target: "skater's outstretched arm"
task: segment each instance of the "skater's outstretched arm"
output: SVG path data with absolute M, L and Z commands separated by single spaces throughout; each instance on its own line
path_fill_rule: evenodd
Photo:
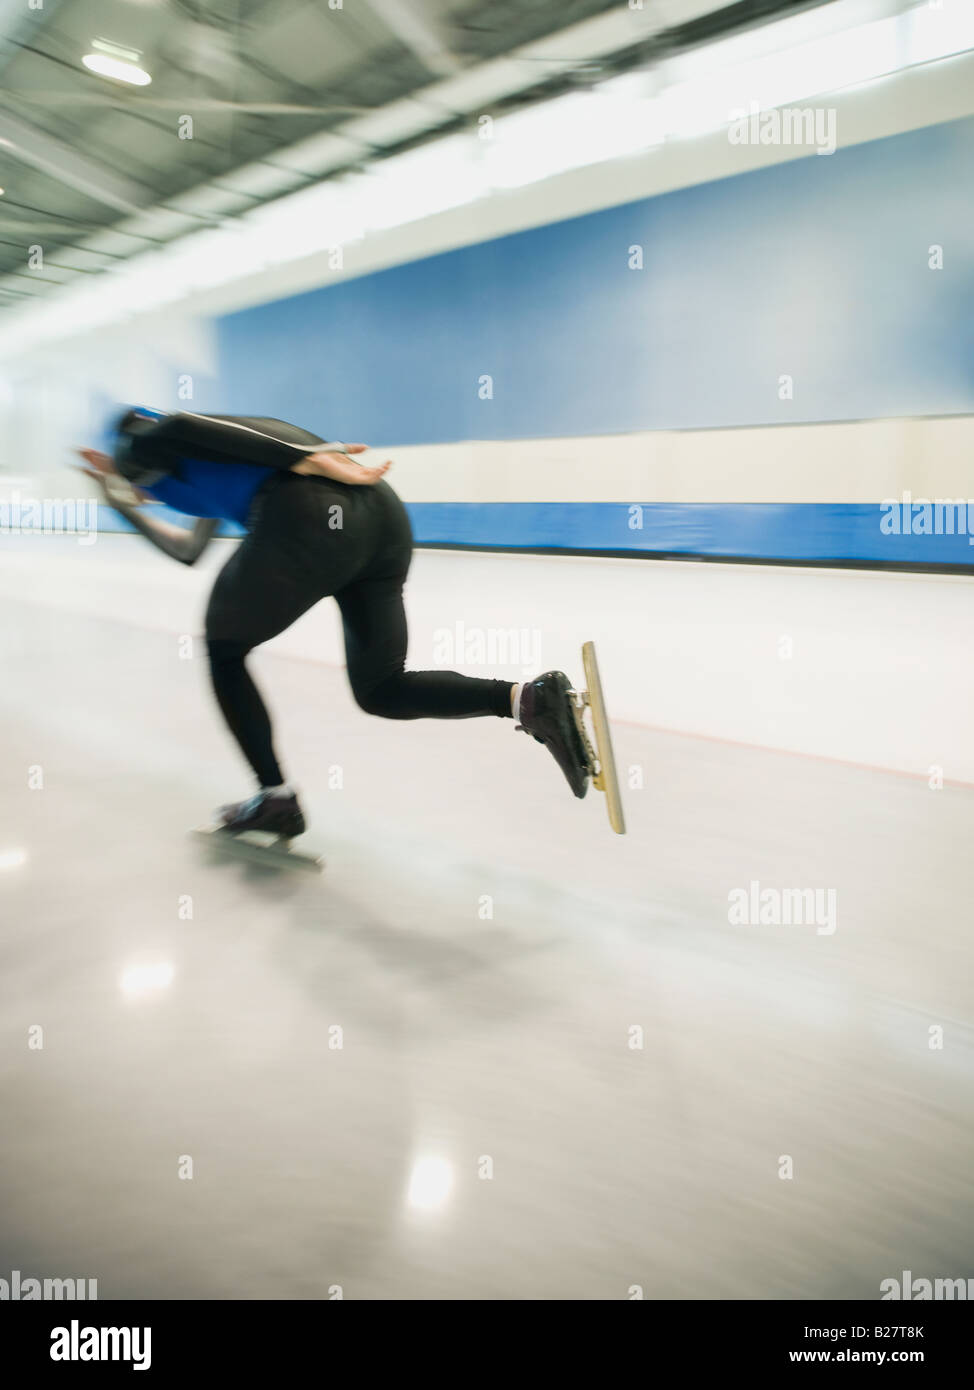
M 147 494 L 126 482 L 117 472 L 110 458 L 97 450 L 83 449 L 78 452 L 89 466 L 80 470 L 99 484 L 102 494 L 109 505 L 132 524 L 136 530 L 167 556 L 187 565 L 192 565 L 198 560 L 216 532 L 219 522 L 213 519 L 197 518 L 192 529 L 183 529 L 147 515 L 141 508 Z

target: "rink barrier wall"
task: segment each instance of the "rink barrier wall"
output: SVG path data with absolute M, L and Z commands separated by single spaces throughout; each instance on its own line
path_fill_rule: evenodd
M 974 535 L 968 535 L 966 508 L 940 514 L 945 534 L 884 534 L 879 527 L 883 514 L 875 504 L 718 505 L 537 503 L 406 503 L 417 547 L 658 558 L 687 558 L 885 568 L 947 569 L 953 572 L 974 569 Z M 101 518 L 100 531 L 134 531 L 130 524 L 112 512 Z M 178 524 L 186 519 L 162 506 L 154 514 Z M 226 522 L 218 534 L 228 537 L 242 536 L 242 528 Z

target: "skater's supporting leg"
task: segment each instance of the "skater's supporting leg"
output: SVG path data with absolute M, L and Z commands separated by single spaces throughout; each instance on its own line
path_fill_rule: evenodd
M 290 548 L 287 527 L 266 525 L 255 529 L 245 538 L 219 574 L 210 597 L 205 623 L 213 688 L 225 720 L 263 788 L 275 787 L 286 782 L 274 750 L 270 716 L 244 661 L 250 650 L 285 630 L 322 597 L 321 582 L 295 545 Z M 268 499 L 269 519 L 274 520 L 286 488 L 277 489 Z
M 408 633 L 402 595 L 404 574 L 392 577 L 359 579 L 336 594 L 343 621 L 348 676 L 355 699 L 365 712 L 389 719 L 408 720 L 422 718 L 454 719 L 487 716 L 512 717 L 510 681 L 469 677 L 449 670 L 404 671 Z
M 251 648 L 245 643 L 210 638 L 208 643 L 212 684 L 217 701 L 229 728 L 255 773 L 261 788 L 279 787 L 285 780 L 274 751 L 271 723 L 266 707 L 246 667 L 245 658 Z

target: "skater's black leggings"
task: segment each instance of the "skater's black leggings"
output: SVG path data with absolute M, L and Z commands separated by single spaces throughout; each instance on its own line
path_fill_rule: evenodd
M 407 628 L 403 604 L 403 586 L 411 560 L 412 538 L 407 513 L 396 493 L 386 484 L 351 486 L 327 479 L 284 472 L 274 475 L 255 500 L 248 533 L 218 576 L 208 606 L 206 628 L 213 688 L 225 719 L 262 786 L 277 786 L 285 781 L 274 750 L 269 715 L 244 662 L 251 649 L 285 630 L 323 597 L 335 596 L 342 615 L 348 675 L 355 701 L 368 713 L 392 719 L 510 716 L 511 682 L 467 677 L 452 671 L 405 671 Z

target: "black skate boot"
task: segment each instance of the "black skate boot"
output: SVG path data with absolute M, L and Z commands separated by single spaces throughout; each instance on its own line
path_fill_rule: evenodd
M 217 816 L 224 829 L 232 834 L 248 831 L 259 831 L 278 836 L 283 839 L 291 839 L 303 834 L 307 826 L 295 794 L 275 795 L 262 790 L 248 800 L 219 808 Z
M 586 794 L 593 768 L 589 753 L 578 726 L 575 697 L 568 677 L 561 671 L 550 671 L 521 686 L 517 728 L 530 734 L 549 749 L 561 768 L 575 796 L 582 799 Z

